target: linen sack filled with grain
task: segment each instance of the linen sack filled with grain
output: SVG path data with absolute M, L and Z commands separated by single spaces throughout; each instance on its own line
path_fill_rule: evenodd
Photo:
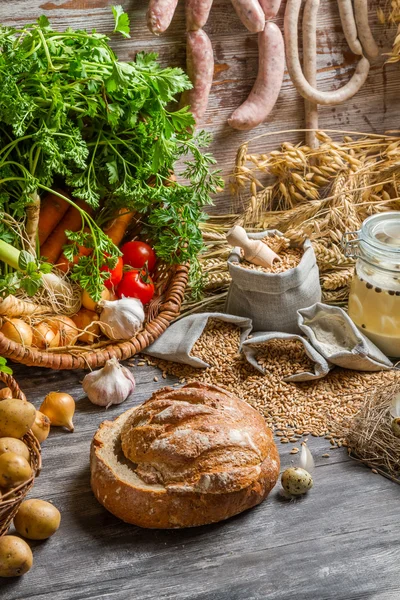
M 275 332 L 264 333 L 260 332 L 255 334 L 242 343 L 242 350 L 248 362 L 261 373 L 265 374 L 265 370 L 260 364 L 257 359 L 260 350 L 264 345 L 268 347 L 268 343 L 272 340 L 296 340 L 301 342 L 308 357 L 314 364 L 314 370 L 300 372 L 281 378 L 285 382 L 300 382 L 316 380 L 325 377 L 333 367 L 325 359 L 305 338 L 296 334 L 292 334 Z
M 282 272 L 277 273 L 241 267 L 242 258 L 240 248 L 234 248 L 228 259 L 229 272 L 232 278 L 225 307 L 225 313 L 250 318 L 253 324 L 253 330 L 265 332 L 274 331 L 297 334 L 301 333 L 298 323 L 297 310 L 313 305 L 321 300 L 321 291 L 318 268 L 315 255 L 310 241 L 306 240 L 302 248 L 302 255 L 297 265 Z M 270 230 L 255 234 L 247 234 L 250 239 L 261 240 L 267 237 L 283 236 L 278 230 Z
M 191 355 L 193 347 L 202 334 L 210 318 L 237 325 L 241 330 L 240 345 L 247 338 L 252 328 L 252 324 L 250 319 L 219 313 L 199 313 L 185 317 L 174 323 L 152 344 L 145 349 L 142 353 L 153 357 L 183 364 L 190 365 L 196 368 L 206 368 L 210 366 L 202 360 Z M 241 351 L 239 346 L 237 352 Z

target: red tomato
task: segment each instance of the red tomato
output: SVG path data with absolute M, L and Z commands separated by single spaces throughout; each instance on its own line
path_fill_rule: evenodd
M 132 269 L 124 273 L 122 280 L 117 289 L 117 294 L 120 299 L 123 296 L 137 298 L 145 305 L 153 298 L 154 292 L 154 284 L 151 278 L 146 272 Z
M 104 283 L 107 288 L 112 290 L 112 289 L 117 287 L 121 280 L 123 275 L 123 262 L 122 257 L 118 257 L 118 261 L 114 269 L 110 269 L 105 265 L 102 266 L 100 270 L 110 272 L 110 276 Z
M 121 248 L 121 252 L 123 253 L 123 260 L 125 264 L 137 269 L 143 268 L 147 262 L 149 273 L 154 270 L 156 263 L 156 256 L 153 249 L 146 243 L 139 241 L 126 242 Z

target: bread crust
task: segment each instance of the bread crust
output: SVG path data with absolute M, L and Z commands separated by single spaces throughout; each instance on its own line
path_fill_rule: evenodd
M 246 404 L 244 411 L 253 428 L 262 429 L 262 459 L 251 472 L 253 477 L 239 477 L 240 484 L 236 482 L 236 486 L 216 486 L 210 491 L 202 492 L 200 486 L 182 485 L 182 481 L 175 485 L 152 484 L 141 479 L 136 472 L 137 464 L 133 463 L 123 455 L 121 447 L 121 432 L 127 429 L 147 403 L 164 398 L 177 398 L 174 388 L 163 388 L 144 404 L 124 413 L 114 421 L 106 421 L 101 424 L 94 437 L 91 448 L 91 487 L 98 501 L 115 516 L 126 522 L 146 528 L 178 528 L 198 526 L 221 521 L 259 504 L 264 500 L 276 483 L 279 473 L 279 455 L 271 433 L 264 421 L 256 411 Z M 204 399 L 219 393 L 241 405 L 245 403 L 226 391 L 216 387 L 196 384 L 195 387 Z M 187 389 L 189 396 L 194 389 Z M 232 453 L 233 461 L 236 456 Z

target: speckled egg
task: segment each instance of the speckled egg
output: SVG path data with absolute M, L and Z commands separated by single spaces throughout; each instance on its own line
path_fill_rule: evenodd
M 400 437 L 400 418 L 398 417 L 397 417 L 392 420 L 392 426 L 391 424 L 392 430 L 393 432 L 396 437 Z
M 313 480 L 310 474 L 306 470 L 299 467 L 292 467 L 285 470 L 281 476 L 281 480 L 282 486 L 287 493 L 293 496 L 298 496 L 303 495 L 311 489 L 313 485 Z

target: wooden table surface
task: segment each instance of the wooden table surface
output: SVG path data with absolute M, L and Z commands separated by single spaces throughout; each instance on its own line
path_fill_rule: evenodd
M 33 543 L 34 567 L 21 579 L 1 580 L 0 600 L 152 600 L 161 599 L 190 600 L 399 600 L 400 582 L 398 567 L 400 557 L 399 502 L 399 487 L 348 458 L 343 449 L 330 450 L 328 440 L 311 438 L 309 442 L 317 463 L 314 488 L 304 499 L 293 502 L 284 501 L 278 494 L 279 484 L 263 504 L 228 521 L 213 525 L 178 531 L 146 530 L 125 524 L 108 513 L 94 498 L 89 484 L 89 449 L 91 439 L 99 424 L 149 397 L 150 392 L 175 379 L 164 381 L 156 369 L 148 367 L 132 367 L 138 384 L 135 393 L 121 406 L 105 410 L 91 404 L 81 390 L 82 372 L 60 372 L 16 366 L 14 374 L 29 398 L 38 408 L 46 392 L 61 390 L 72 394 L 76 400 L 75 430 L 73 434 L 54 428 L 43 446 L 43 470 L 35 485 L 31 496 L 51 500 L 62 512 L 61 528 L 49 541 Z M 282 468 L 289 466 L 294 456 L 289 454 L 292 444 L 279 444 Z M 329 458 L 321 457 L 328 452 Z

